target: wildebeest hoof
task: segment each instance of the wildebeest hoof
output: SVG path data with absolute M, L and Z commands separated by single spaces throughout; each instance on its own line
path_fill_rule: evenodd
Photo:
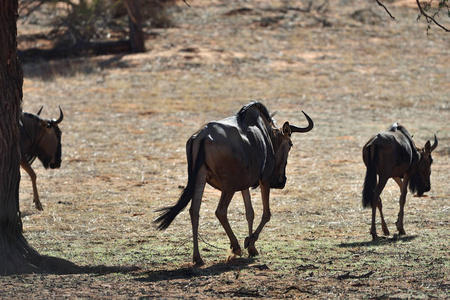
M 201 257 L 197 257 L 199 258 L 194 258 L 193 261 L 194 266 L 198 267 L 199 266 L 203 266 L 204 264 L 204 262 Z
M 373 242 L 374 241 L 377 241 L 378 239 L 378 237 L 376 233 L 371 233 L 372 237 Z
M 247 249 L 252 246 L 254 246 L 255 243 L 257 239 L 255 236 L 251 235 L 251 236 L 245 238 L 244 244 L 244 248 Z
M 40 211 L 43 211 L 43 208 L 41 203 L 39 202 L 35 202 L 35 208 Z
M 241 248 L 236 249 L 238 250 L 233 250 L 232 247 L 228 253 L 228 255 L 226 261 L 227 262 L 237 259 L 238 256 L 242 256 L 242 252 Z
M 399 234 L 400 235 L 405 235 L 406 233 L 403 227 L 403 222 L 402 224 L 398 224 L 401 222 L 397 221 L 396 224 Z
M 253 245 L 252 247 L 251 245 L 248 249 L 249 258 L 250 257 L 254 257 L 258 255 L 259 255 L 259 254 L 255 246 Z
M 236 250 L 232 248 L 232 253 L 237 256 L 242 256 L 242 250 L 239 246 Z

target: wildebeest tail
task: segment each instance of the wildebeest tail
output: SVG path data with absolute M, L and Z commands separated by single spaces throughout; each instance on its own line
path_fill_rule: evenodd
M 194 195 L 197 175 L 201 166 L 204 164 L 205 160 L 204 147 L 203 142 L 201 142 L 194 166 L 193 168 L 192 145 L 192 139 L 189 139 L 187 146 L 188 174 L 188 182 L 176 204 L 174 206 L 162 208 L 157 210 L 157 212 L 162 212 L 162 214 L 153 222 L 159 224 L 156 229 L 163 230 L 169 227 L 169 226 L 175 218 L 188 204 L 192 199 Z
M 367 147 L 368 153 L 368 160 L 365 178 L 363 190 L 362 200 L 362 204 L 365 209 L 370 205 L 372 205 L 373 200 L 374 196 L 374 192 L 377 182 L 377 176 L 378 154 L 378 150 L 376 145 L 371 145 Z

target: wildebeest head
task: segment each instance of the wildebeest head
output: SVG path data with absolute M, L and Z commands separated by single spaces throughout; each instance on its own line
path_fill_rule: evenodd
M 289 152 L 293 145 L 291 138 L 292 133 L 297 132 L 307 132 L 313 129 L 314 125 L 313 121 L 306 113 L 302 111 L 308 121 L 308 127 L 303 128 L 288 124 L 290 123 L 286 121 L 281 129 L 274 129 L 274 138 L 273 142 L 275 157 L 275 166 L 270 185 L 272 189 L 273 188 L 283 189 L 286 183 L 286 169 L 288 156 Z
M 37 147 L 38 151 L 37 155 L 39 159 L 43 165 L 46 169 L 50 167 L 52 169 L 59 168 L 61 164 L 61 137 L 62 133 L 58 126 L 58 125 L 63 119 L 63 113 L 60 107 L 60 115 L 57 120 L 53 119 L 45 119 L 41 118 L 40 123 L 41 129 L 41 138 L 39 139 Z M 39 116 L 42 110 L 42 106 L 37 115 Z
M 412 193 L 417 193 L 419 197 L 431 189 L 430 179 L 431 171 L 431 165 L 433 161 L 431 153 L 438 145 L 438 141 L 436 135 L 434 135 L 434 142 L 432 146 L 429 140 L 422 149 L 418 148 L 418 152 L 420 153 L 420 158 L 417 164 L 416 170 L 412 173 L 409 184 L 409 188 Z

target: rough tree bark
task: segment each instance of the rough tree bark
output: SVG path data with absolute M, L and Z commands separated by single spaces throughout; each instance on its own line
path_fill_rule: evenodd
M 19 208 L 20 158 L 19 141 L 19 118 L 21 110 L 23 75 L 22 66 L 17 57 L 17 44 L 16 40 L 17 32 L 16 22 L 18 17 L 18 0 L 2 0 L 0 4 L 0 119 L 0 275 L 27 272 L 36 268 L 33 263 L 39 255 L 27 242 L 22 233 L 22 226 Z
M 54 273 L 71 273 L 80 271 L 79 267 L 68 261 L 54 257 L 42 256 L 30 246 L 23 235 L 21 218 L 19 206 L 20 160 L 20 150 L 19 142 L 20 138 L 19 121 L 23 91 L 23 72 L 21 63 L 18 58 L 17 45 L 17 36 L 18 0 L 1 0 L 0 5 L 0 275 L 49 272 Z
M 20 163 L 20 150 L 19 142 L 20 138 L 19 121 L 23 92 L 23 72 L 21 63 L 18 58 L 17 43 L 18 0 L 0 0 L 0 7 L 0 276 L 4 275 L 30 273 L 49 273 L 64 274 L 85 272 L 94 273 L 125 272 L 136 270 L 136 267 L 107 267 L 103 266 L 91 267 L 80 267 L 67 260 L 41 255 L 29 245 L 23 234 L 19 203 Z

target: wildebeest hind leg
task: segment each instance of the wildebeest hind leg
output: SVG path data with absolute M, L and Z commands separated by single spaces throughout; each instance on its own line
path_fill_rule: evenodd
M 381 221 L 382 228 L 384 235 L 388 236 L 390 233 L 385 222 L 384 217 L 382 210 L 382 201 L 380 197 L 378 197 L 378 208 L 380 213 Z
M 238 241 L 232 230 L 227 218 L 227 213 L 228 207 L 230 203 L 235 192 L 233 188 L 232 190 L 226 190 L 222 191 L 221 197 L 219 203 L 215 212 L 216 216 L 220 222 L 224 229 L 230 241 L 232 251 L 233 255 L 229 259 L 235 256 L 241 256 L 241 249 Z
M 380 199 L 380 195 L 384 188 L 387 182 L 388 178 L 389 177 L 380 175 L 379 177 L 379 181 L 374 191 L 374 196 L 372 204 L 371 202 L 372 208 L 372 215 L 371 230 L 370 232 L 373 238 L 373 240 L 377 240 L 378 238 L 376 231 L 375 221 L 376 215 L 376 210 L 378 206 L 378 203 Z
M 199 215 L 200 207 L 203 194 L 206 183 L 206 177 L 204 168 L 202 168 L 197 175 L 195 189 L 190 208 L 189 212 L 191 218 L 193 238 L 193 248 L 194 246 L 193 255 L 193 263 L 196 265 L 203 265 L 204 263 L 200 255 L 198 243 L 198 237 Z

